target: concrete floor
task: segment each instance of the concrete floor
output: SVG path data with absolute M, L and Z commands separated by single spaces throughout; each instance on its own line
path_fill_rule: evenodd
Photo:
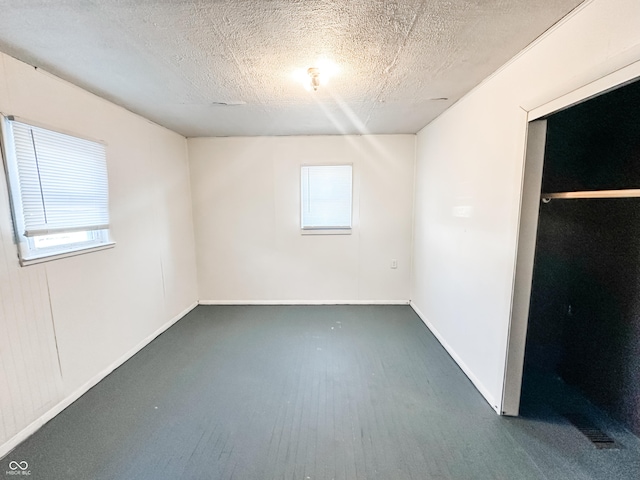
M 9 461 L 28 461 L 32 480 L 172 479 L 382 479 L 518 480 L 523 479 L 640 479 L 640 441 L 567 388 L 552 382 L 543 388 L 530 382 L 522 418 L 498 417 L 409 306 L 199 306 L 0 461 L 0 474 L 9 470 Z M 558 412 L 567 405 L 583 410 L 620 443 L 620 449 L 598 450 Z M 557 403 L 544 402 L 550 395 L 553 390 Z

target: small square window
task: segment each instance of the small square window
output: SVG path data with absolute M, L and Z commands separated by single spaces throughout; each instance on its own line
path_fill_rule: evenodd
M 26 265 L 54 257 L 114 244 L 109 239 L 108 193 L 105 146 L 99 143 L 50 130 L 18 121 L 11 117 L 2 117 L 2 141 L 10 194 L 15 231 L 21 265 Z
M 301 169 L 301 228 L 308 231 L 319 230 L 332 230 L 336 233 L 349 233 L 352 226 L 352 165 L 322 165 L 310 166 L 304 165 Z

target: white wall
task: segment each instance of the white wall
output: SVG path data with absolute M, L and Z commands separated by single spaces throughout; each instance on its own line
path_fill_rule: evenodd
M 180 136 L 78 88 L 0 53 L 0 112 L 106 142 L 110 194 L 111 230 L 116 248 L 20 268 L 12 238 L 11 216 L 4 173 L 0 174 L 0 362 L 0 456 L 143 345 L 162 329 L 193 307 L 197 299 L 194 246 L 186 140 Z
M 501 406 L 518 232 L 520 202 L 528 111 L 640 59 L 640 3 L 636 0 L 595 0 L 584 5 L 420 132 L 417 141 L 416 191 L 412 287 L 411 299 L 414 306 L 494 408 L 500 412 Z
M 280 302 L 353 301 L 408 302 L 409 296 L 412 199 L 415 135 L 410 135 L 375 136 L 254 137 L 246 138 L 197 138 L 188 140 L 192 187 L 200 300 L 213 303 L 236 302 L 276 303 Z M 354 179 L 353 233 L 349 235 L 300 235 L 300 165 L 304 163 L 352 163 Z M 390 269 L 391 259 L 398 259 L 398 269 Z

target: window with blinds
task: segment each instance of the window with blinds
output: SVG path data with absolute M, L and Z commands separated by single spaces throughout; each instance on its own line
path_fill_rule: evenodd
M 301 229 L 306 230 L 350 230 L 352 225 L 352 165 L 321 165 L 311 166 L 303 165 L 301 169 Z
M 105 148 L 103 144 L 50 130 L 18 121 L 12 117 L 5 117 L 3 123 L 3 144 L 12 203 L 15 231 L 23 265 L 35 260 L 110 245 L 108 229 L 109 225 L 108 189 Z

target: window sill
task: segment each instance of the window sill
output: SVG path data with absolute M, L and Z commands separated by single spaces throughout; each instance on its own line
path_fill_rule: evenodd
M 112 248 L 115 246 L 115 242 L 109 242 L 107 243 L 94 246 L 90 246 L 57 254 L 48 254 L 26 258 L 20 258 L 20 265 L 24 267 L 32 265 L 74 256 Z
M 341 229 L 335 228 L 337 229 L 301 229 L 301 234 L 304 235 L 352 235 L 352 228 L 339 228 Z

